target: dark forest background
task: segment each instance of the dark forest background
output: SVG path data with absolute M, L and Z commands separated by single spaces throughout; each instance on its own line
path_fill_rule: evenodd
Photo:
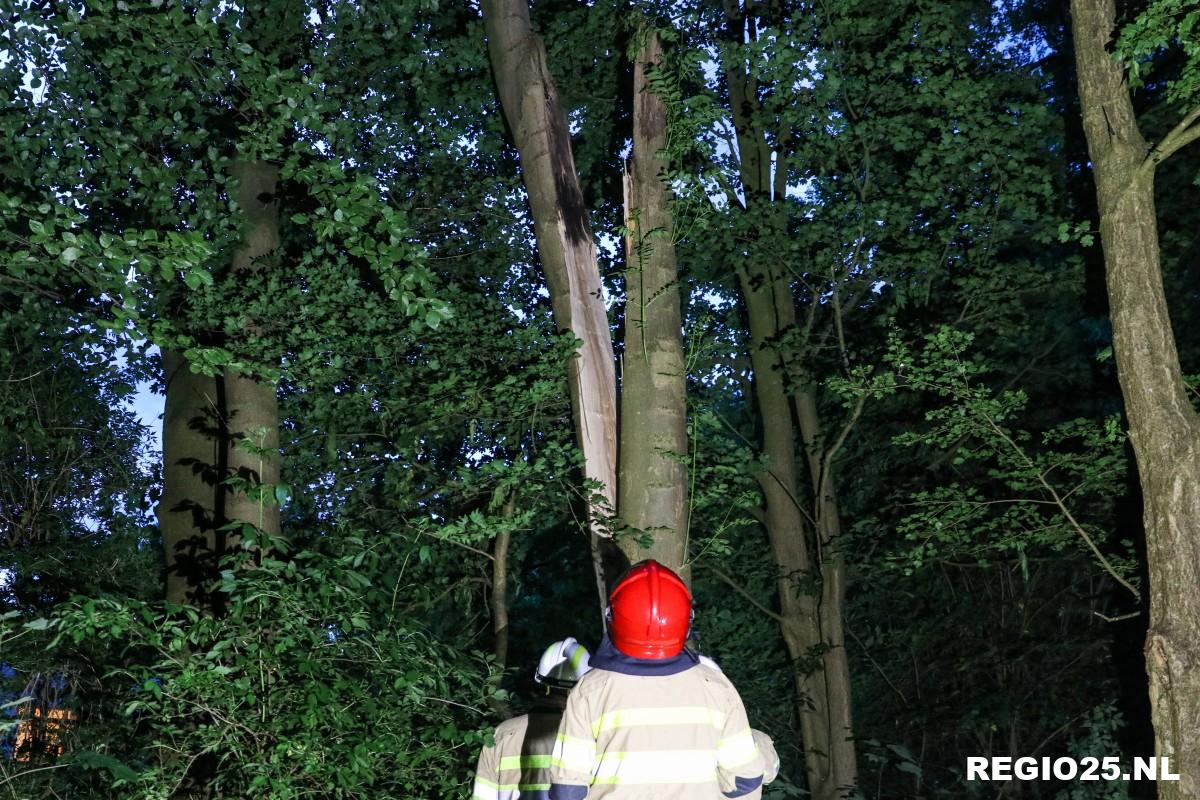
M 1197 443 L 1199 152 L 1200 8 L 1186 0 L 810 0 L 445 2 L 0 0 L 0 797 L 27 798 L 464 798 L 478 752 L 499 720 L 528 706 L 535 660 L 547 643 L 571 634 L 593 647 L 603 633 L 599 589 L 625 561 L 652 554 L 686 573 L 697 599 L 696 643 L 734 680 L 754 725 L 772 735 L 784 766 L 765 798 L 1200 798 L 1200 682 L 1150 696 L 1200 621 Z M 1146 756 L 1172 752 L 1184 782 L 966 782 L 966 756 Z M 594 401 L 618 433 L 597 452 L 582 416 Z M 1158 274 L 1171 318 L 1136 316 L 1156 292 Z M 1180 429 L 1145 410 L 1174 397 Z M 1148 631 L 1166 642 L 1163 659 L 1144 657 Z M 616 458 L 606 485 L 595 452 Z

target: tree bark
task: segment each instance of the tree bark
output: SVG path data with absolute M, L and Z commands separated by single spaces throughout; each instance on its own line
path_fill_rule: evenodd
M 662 60 L 662 47 L 654 32 L 647 32 L 634 64 L 633 147 L 625 178 L 626 274 L 625 344 L 621 374 L 620 460 L 618 506 L 622 521 L 653 539 L 645 548 L 635 537 L 623 538 L 619 544 L 631 561 L 653 558 L 679 572 L 690 584 L 690 569 L 686 566 L 688 522 L 686 379 L 682 335 L 682 324 L 670 192 L 661 176 L 666 163 L 658 156 L 667 144 L 667 117 L 665 103 L 649 86 L 646 73 Z
M 850 794 L 857 786 L 857 763 L 852 736 L 851 689 L 848 659 L 844 645 L 843 612 L 846 579 L 845 564 L 839 551 L 841 530 L 832 465 L 833 449 L 825 447 L 816 399 L 810 387 L 792 385 L 787 373 L 803 355 L 783 345 L 796 328 L 796 303 L 787 271 L 770 253 L 758 254 L 752 242 L 747 256 L 735 269 L 750 329 L 750 352 L 755 400 L 760 418 L 763 454 L 769 467 L 757 477 L 764 499 L 764 523 L 776 562 L 782 635 L 795 669 L 796 698 L 809 790 L 814 800 L 837 800 Z M 782 235 L 773 204 L 784 201 L 786 170 L 781 152 L 772 176 L 772 148 L 760 127 L 756 80 L 740 61 L 729 64 L 726 76 L 737 143 L 743 211 L 753 222 L 746 227 L 757 237 Z M 725 0 L 728 39 L 734 47 L 742 45 L 750 25 L 738 0 Z M 800 474 L 807 467 L 811 486 L 801 494 Z M 802 446 L 807 456 L 803 462 L 797 457 Z
M 279 509 L 273 497 L 253 497 L 224 483 L 230 475 L 243 478 L 251 486 L 279 482 L 278 406 L 274 386 L 230 369 L 215 377 L 193 374 L 182 354 L 164 350 L 163 364 L 166 393 L 163 426 L 163 491 L 156 511 L 163 539 L 166 567 L 165 599 L 173 603 L 191 603 L 219 612 L 220 599 L 213 591 L 221 559 L 238 544 L 239 532 L 225 529 L 232 522 L 246 522 L 272 536 L 280 533 Z M 233 172 L 239 183 L 237 202 L 247 221 L 243 243 L 233 255 L 232 267 L 235 274 L 262 269 L 258 259 L 272 252 L 279 244 L 275 191 L 277 169 L 263 162 L 237 164 Z M 237 446 L 244 439 L 251 447 Z
M 589 522 L 593 560 L 602 609 L 607 603 L 606 585 L 621 563 L 611 558 L 615 549 L 605 519 L 616 510 L 617 419 L 614 357 L 591 226 L 576 173 L 566 117 L 546 62 L 545 48 L 541 38 L 532 32 L 526 0 L 483 0 L 482 5 L 489 52 L 501 104 L 517 147 L 533 220 L 538 253 L 549 289 L 555 322 L 560 329 L 571 331 L 581 343 L 578 356 L 568 362 L 568 381 L 577 441 L 584 456 L 584 476 L 600 485 L 601 502 L 589 503 Z
M 844 634 L 845 597 L 847 580 L 845 559 L 841 551 L 842 530 L 833 465 L 839 443 L 826 441 L 815 395 L 808 387 L 798 387 L 794 393 L 794 403 L 803 447 L 807 456 L 813 512 L 812 524 L 820 573 L 820 600 L 817 611 L 823 662 L 820 689 L 826 697 L 826 720 L 830 771 L 824 778 L 830 791 L 844 792 L 857 783 L 856 755 L 852 735 L 852 715 L 850 673 Z
M 1116 363 L 1143 495 L 1151 619 L 1145 649 L 1157 755 L 1169 758 L 1181 781 L 1157 783 L 1162 800 L 1200 799 L 1200 659 L 1200 420 L 1188 400 L 1169 316 L 1161 270 L 1154 193 L 1155 165 L 1195 137 L 1195 111 L 1153 149 L 1140 133 L 1122 65 L 1107 51 L 1115 33 L 1115 0 L 1072 0 L 1071 8 L 1082 116 L 1096 186 Z
M 169 603 L 208 605 L 207 588 L 217 573 L 216 523 L 219 513 L 220 498 L 218 473 L 222 451 L 217 422 L 217 381 L 212 377 L 193 373 L 182 354 L 167 350 L 162 352 L 165 398 L 162 434 L 163 460 L 163 488 L 156 511 L 165 554 L 165 598 Z
M 246 481 L 250 488 L 279 484 L 280 472 L 278 399 L 274 385 L 230 368 L 224 371 L 225 423 L 230 448 L 228 457 L 229 473 Z M 232 264 L 235 277 L 269 269 L 271 265 L 265 261 L 280 245 L 277 195 L 278 167 L 261 161 L 235 163 L 231 174 L 238 180 L 237 202 L 244 221 L 242 246 L 234 253 Z M 241 491 L 230 491 L 226 504 L 226 514 L 229 522 L 249 523 L 268 536 L 278 536 L 280 532 L 280 508 L 274 497 L 257 496 Z M 226 549 L 237 547 L 239 537 L 235 530 L 224 544 Z

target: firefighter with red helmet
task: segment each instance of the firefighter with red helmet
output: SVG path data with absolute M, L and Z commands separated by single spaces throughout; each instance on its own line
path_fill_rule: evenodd
M 550 800 L 605 798 L 612 800 L 707 800 L 718 797 L 749 798 L 760 796 L 764 764 L 737 691 L 720 670 L 700 662 L 700 657 L 684 648 L 692 620 L 692 597 L 686 585 L 673 571 L 652 560 L 634 565 L 611 590 L 608 611 L 609 632 L 590 661 L 591 670 L 581 679 L 568 698 L 554 748 L 550 772 Z

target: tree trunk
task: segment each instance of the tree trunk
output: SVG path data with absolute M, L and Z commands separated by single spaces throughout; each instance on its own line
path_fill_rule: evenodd
M 633 149 L 625 177 L 626 273 L 625 348 L 622 362 L 620 458 L 618 508 L 624 522 L 653 540 L 644 548 L 634 536 L 621 539 L 620 546 L 632 562 L 651 557 L 679 572 L 690 584 L 690 569 L 686 568 L 688 522 L 686 381 L 682 337 L 682 326 L 670 191 L 660 176 L 666 165 L 658 155 L 666 146 L 666 109 L 662 99 L 648 86 L 647 71 L 662 59 L 662 47 L 655 33 L 649 31 L 634 64 Z
M 554 317 L 559 329 L 571 331 L 581 343 L 578 356 L 568 362 L 568 381 L 577 441 L 584 456 L 584 477 L 599 484 L 602 502 L 589 503 L 591 547 L 602 609 L 607 604 L 606 585 L 620 565 L 609 560 L 615 549 L 605 519 L 616 510 L 616 389 L 613 350 L 590 223 L 577 177 L 566 118 L 546 62 L 545 48 L 541 38 L 532 32 L 526 0 L 483 0 L 482 6 L 489 52 L 501 104 L 520 156 L 523 181 L 528 194 L 539 256 L 549 289 Z
M 494 652 L 498 666 L 502 672 L 507 666 L 509 638 L 508 593 L 508 560 L 511 538 L 511 532 L 506 528 L 495 537 L 493 553 L 492 588 L 492 609 L 494 640 Z M 516 493 L 512 492 L 501 509 L 502 517 L 507 521 L 513 518 L 515 510 Z
M 219 612 L 220 599 L 212 590 L 222 558 L 238 544 L 238 531 L 224 530 L 231 522 L 247 522 L 271 536 L 280 534 L 279 508 L 273 497 L 255 497 L 224 484 L 228 476 L 242 477 L 251 487 L 279 482 L 278 406 L 274 387 L 229 368 L 215 378 L 192 373 L 182 353 L 163 351 L 163 363 L 166 392 L 163 427 L 163 490 L 157 510 L 166 561 L 166 599 L 173 603 L 189 602 Z M 274 196 L 278 170 L 262 161 L 236 165 L 234 175 L 239 179 L 238 204 L 247 220 L 243 245 L 233 254 L 232 265 L 235 274 L 263 268 L 257 261 L 278 247 L 277 206 Z
M 821 640 L 824 645 L 821 689 L 825 692 L 829 751 L 830 773 L 825 779 L 831 791 L 843 792 L 857 784 L 856 755 L 852 738 L 852 716 L 850 674 L 844 635 L 844 613 L 846 585 L 846 564 L 841 551 L 842 531 L 837 499 L 837 487 L 832 463 L 839 446 L 839 442 L 827 442 L 822 431 L 816 398 L 808 387 L 795 389 L 794 401 L 801 438 L 807 457 L 812 496 L 813 523 L 821 580 L 821 599 L 817 609 Z
M 491 582 L 491 606 L 494 638 L 493 649 L 499 671 L 503 673 L 507 670 L 509 646 L 508 560 L 511 541 L 511 531 L 506 527 L 495 536 L 492 558 L 493 562 Z M 488 699 L 488 705 L 496 714 L 506 719 L 513 717 L 515 712 L 507 702 L 495 697 Z M 512 492 L 501 508 L 501 517 L 507 521 L 512 519 L 515 511 L 516 493 Z
M 230 448 L 228 458 L 229 474 L 243 479 L 251 489 L 266 484 L 268 491 L 254 494 L 231 490 L 225 505 L 228 522 L 249 523 L 268 536 L 278 536 L 280 532 L 280 508 L 274 496 L 264 496 L 280 480 L 279 423 L 278 401 L 274 385 L 242 374 L 231 368 L 224 371 L 225 423 Z M 277 187 L 278 168 L 264 161 L 235 163 L 232 173 L 239 183 L 237 195 L 238 206 L 245 219 L 242 245 L 234 254 L 232 264 L 235 277 L 271 268 L 261 260 L 270 256 L 279 246 Z M 226 550 L 238 546 L 239 535 L 234 531 L 223 544 Z
M 857 785 L 857 762 L 852 738 L 851 683 L 843 630 L 843 610 L 846 579 L 844 562 L 839 552 L 841 530 L 831 463 L 834 451 L 824 447 L 815 397 L 807 386 L 792 386 L 785 369 L 802 356 L 793 349 L 783 350 L 783 341 L 796 330 L 796 305 L 787 271 L 769 252 L 759 255 L 751 242 L 749 254 L 737 267 L 740 291 L 749 322 L 754 391 L 762 429 L 762 452 L 770 466 L 757 477 L 764 497 L 764 522 L 779 572 L 778 585 L 782 636 L 794 664 L 797 703 L 809 790 L 814 800 L 837 800 L 850 794 Z M 737 59 L 728 65 L 726 76 L 737 143 L 744 212 L 753 223 L 746 226 L 754 237 L 785 236 L 772 204 L 785 201 L 786 173 L 782 151 L 772 175 L 772 148 L 760 127 L 757 81 Z M 758 28 L 737 0 L 725 0 L 727 38 L 734 47 L 742 45 L 748 32 Z M 800 495 L 799 447 L 805 448 L 812 489 Z
M 163 460 L 163 488 L 156 511 L 163 541 L 166 568 L 165 595 L 167 601 L 176 604 L 193 603 L 204 606 L 211 604 L 207 592 L 217 573 L 216 521 L 222 514 L 219 480 L 223 451 L 217 419 L 217 381 L 212 377 L 192 373 L 183 354 L 167 350 L 162 352 L 165 398 L 162 434 Z
M 1195 137 L 1195 112 L 1152 150 L 1140 134 L 1122 64 L 1112 59 L 1107 49 L 1115 34 L 1115 0 L 1072 0 L 1071 7 L 1082 115 L 1096 186 L 1115 355 L 1143 497 L 1151 619 L 1145 649 L 1157 755 L 1168 757 L 1181 781 L 1157 783 L 1162 800 L 1200 799 L 1200 609 L 1200 420 L 1189 402 L 1169 318 L 1161 271 L 1154 194 L 1154 166 Z
M 849 670 L 843 640 L 841 610 L 844 593 L 844 567 L 834 548 L 814 553 L 813 538 L 837 532 L 836 506 L 830 493 L 821 501 L 798 496 L 797 434 L 782 361 L 775 345 L 781 334 L 795 324 L 793 300 L 785 274 L 741 269 L 739 279 L 750 326 L 754 392 L 762 428 L 762 452 L 770 467 L 757 477 L 764 499 L 764 522 L 778 570 L 778 586 L 782 635 L 795 669 L 794 679 L 809 789 L 815 800 L 837 800 L 856 785 L 857 775 L 851 723 Z M 821 525 L 814 527 L 813 506 L 823 506 Z

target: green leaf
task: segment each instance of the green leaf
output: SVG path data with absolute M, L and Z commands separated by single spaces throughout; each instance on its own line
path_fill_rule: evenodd
M 126 764 L 111 756 L 93 751 L 84 750 L 75 753 L 70 756 L 70 761 L 82 767 L 89 769 L 106 770 L 119 782 L 129 783 L 136 782 L 138 778 L 138 774 Z

